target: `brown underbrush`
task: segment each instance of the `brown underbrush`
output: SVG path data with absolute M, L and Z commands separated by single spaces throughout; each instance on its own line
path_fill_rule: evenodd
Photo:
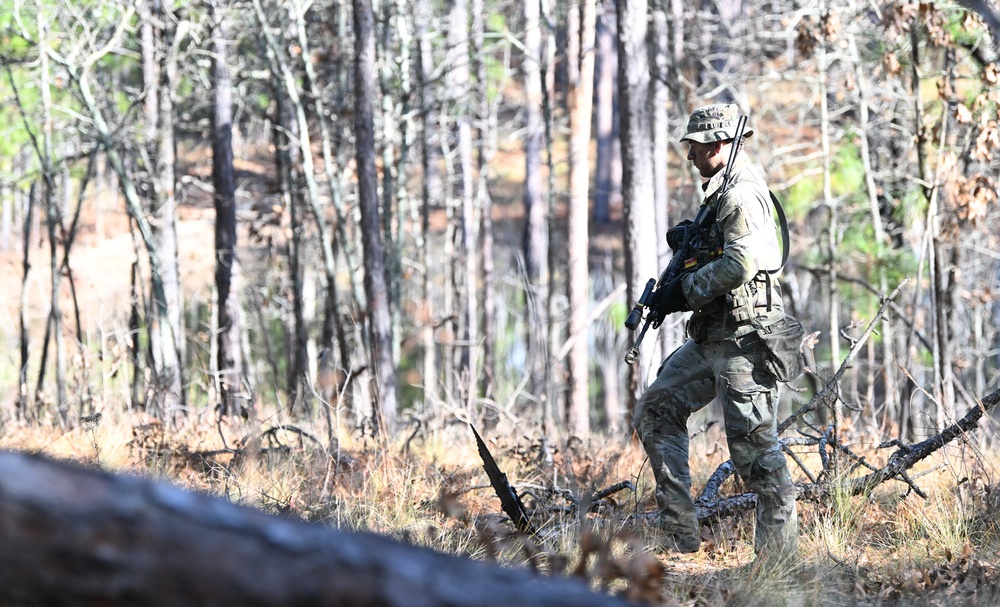
M 531 431 L 502 427 L 479 428 L 492 454 L 521 495 L 538 533 L 531 538 L 514 533 L 484 472 L 472 433 L 467 424 L 425 424 L 420 431 L 401 431 L 399 440 L 384 442 L 358 429 L 343 427 L 333 431 L 308 419 L 279 422 L 276 412 L 250 421 L 217 421 L 212 413 L 192 414 L 169 426 L 135 412 L 107 412 L 66 432 L 48 424 L 26 426 L 9 420 L 4 424 L 0 448 L 42 453 L 111 471 L 154 477 L 274 513 L 348 530 L 369 530 L 437 550 L 558 575 L 582 575 L 597 588 L 627 595 L 642 604 L 700 606 L 745 605 L 1000 605 L 1000 484 L 997 467 L 1000 455 L 984 441 L 969 439 L 939 451 L 910 476 L 927 497 L 921 498 L 903 483 L 887 482 L 869 496 L 850 496 L 832 479 L 828 499 L 799 502 L 800 534 L 798 558 L 781 563 L 756 561 L 752 549 L 752 513 L 712 521 L 703 527 L 701 551 L 687 556 L 662 551 L 663 534 L 642 515 L 654 509 L 652 477 L 640 446 L 629 437 L 563 438 L 547 446 Z M 723 431 L 711 428 L 692 439 L 692 473 L 696 492 L 727 455 Z M 594 501 L 594 493 L 620 483 L 628 486 Z M 732 478 L 722 490 L 729 495 L 743 490 Z M 875 463 L 879 451 L 854 448 Z M 814 462 L 812 453 L 799 457 L 807 467 Z M 792 472 L 805 481 L 802 469 Z

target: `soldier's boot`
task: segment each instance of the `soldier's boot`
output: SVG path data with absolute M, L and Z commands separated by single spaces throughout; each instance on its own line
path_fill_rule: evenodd
M 700 548 L 701 540 L 698 535 L 672 535 L 665 540 L 661 546 L 664 551 L 680 553 L 693 553 L 698 552 Z

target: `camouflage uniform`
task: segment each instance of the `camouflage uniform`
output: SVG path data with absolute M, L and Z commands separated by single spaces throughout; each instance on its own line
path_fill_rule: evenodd
M 794 552 L 797 535 L 795 489 L 777 439 L 775 413 L 777 380 L 760 366 L 762 343 L 756 331 L 784 317 L 779 286 L 765 270 L 780 267 L 782 254 L 775 227 L 769 193 L 764 180 L 741 151 L 732 165 L 729 189 L 722 191 L 724 167 L 705 184 L 706 198 L 697 225 L 697 266 L 682 279 L 682 291 L 693 313 L 688 323 L 689 339 L 663 362 L 656 378 L 638 401 L 637 427 L 657 482 L 656 494 L 661 525 L 670 532 L 682 551 L 697 549 L 700 530 L 690 492 L 688 418 L 717 397 L 722 404 L 729 447 L 734 466 L 748 487 L 758 495 L 755 546 L 759 554 L 769 547 Z M 734 137 L 737 107 L 717 105 L 699 109 L 692 116 L 685 139 L 706 142 Z M 705 129 L 721 124 L 731 127 L 727 130 Z

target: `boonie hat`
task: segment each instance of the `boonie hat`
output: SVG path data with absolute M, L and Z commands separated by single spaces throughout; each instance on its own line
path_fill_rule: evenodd
M 735 139 L 737 125 L 740 113 L 739 108 L 736 104 L 712 104 L 695 109 L 689 119 L 686 132 L 680 141 L 693 141 L 701 143 L 705 143 Z M 750 137 L 754 132 L 748 123 L 744 128 L 744 137 Z

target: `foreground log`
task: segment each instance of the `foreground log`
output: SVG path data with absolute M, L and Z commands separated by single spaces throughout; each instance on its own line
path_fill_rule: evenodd
M 74 605 L 215 606 L 266 607 L 338 605 L 379 607 L 466 606 L 626 606 L 624 600 L 594 593 L 579 579 L 543 576 L 431 551 L 372 534 L 339 532 L 323 526 L 275 517 L 213 497 L 185 491 L 166 484 L 136 477 L 114 475 L 26 454 L 0 453 L 0 599 L 19 602 Z

